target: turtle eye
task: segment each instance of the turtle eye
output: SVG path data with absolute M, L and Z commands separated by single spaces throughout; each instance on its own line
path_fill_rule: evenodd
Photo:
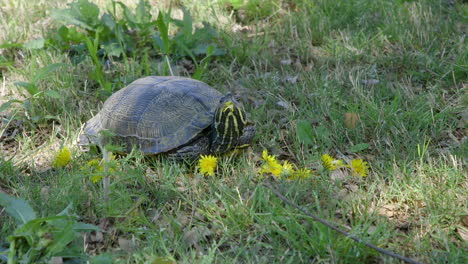
M 235 107 L 233 102 L 231 101 L 229 101 L 225 103 L 223 107 L 223 111 L 222 109 L 223 112 L 230 110 L 228 111 L 233 111 Z

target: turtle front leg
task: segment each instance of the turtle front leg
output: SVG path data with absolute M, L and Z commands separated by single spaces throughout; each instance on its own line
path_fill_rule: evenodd
M 245 148 L 251 145 L 253 138 L 255 134 L 255 130 L 256 130 L 254 125 L 250 125 L 243 128 L 243 134 L 238 138 L 236 148 L 237 149 Z
M 184 146 L 168 154 L 171 159 L 179 160 L 194 161 L 199 158 L 200 155 L 208 154 L 209 152 L 209 146 L 210 144 L 209 139 L 207 136 L 203 136 L 196 139 Z

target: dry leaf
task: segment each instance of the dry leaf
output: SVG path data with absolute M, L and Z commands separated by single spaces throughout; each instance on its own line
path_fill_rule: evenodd
M 298 70 L 302 70 L 303 66 L 300 60 L 298 58 L 294 63 L 294 67 Z
M 288 65 L 292 64 L 292 60 L 290 59 L 283 59 L 285 60 L 281 60 L 280 63 L 283 65 Z
M 179 213 L 178 212 L 176 220 L 177 218 L 177 220 L 181 225 L 183 227 L 187 226 L 190 222 L 191 221 L 191 217 L 189 215 L 181 213 Z
M 292 76 L 290 75 L 288 76 L 286 76 L 283 81 L 287 83 L 291 83 L 293 84 L 297 83 L 299 76 L 299 75 Z
M 304 70 L 308 72 L 312 71 L 314 68 L 314 64 L 315 63 L 311 62 L 309 63 L 305 66 Z
M 350 129 L 354 129 L 360 120 L 359 115 L 356 113 L 345 113 L 345 126 Z
M 341 189 L 336 195 L 336 198 L 339 200 L 343 200 L 348 194 L 348 190 L 345 188 Z
M 184 239 L 185 243 L 190 246 L 198 244 L 201 238 L 200 234 L 198 233 L 196 228 L 193 228 L 187 232 L 184 233 Z
M 50 192 L 50 188 L 49 186 L 45 186 L 41 188 L 41 195 L 46 199 L 48 199 Z
M 464 227 L 467 228 L 468 228 L 468 215 L 463 215 L 461 218 L 461 222 Z
M 63 258 L 61 257 L 59 257 L 55 256 L 57 257 L 52 257 L 48 263 L 51 264 L 63 264 Z
M 345 187 L 351 192 L 355 192 L 359 189 L 358 185 L 350 183 L 351 184 L 346 184 Z
M 367 231 L 368 234 L 371 235 L 374 233 L 375 233 L 376 229 L 377 229 L 376 226 L 373 225 L 369 227 Z
M 135 242 L 133 240 L 129 240 L 125 238 L 121 237 L 118 238 L 118 243 L 120 248 L 125 251 L 132 251 L 135 247 Z
M 393 217 L 396 213 L 396 209 L 397 209 L 396 205 L 392 204 L 388 204 L 390 205 L 385 205 L 379 208 L 378 214 L 382 216 Z
M 380 81 L 376 79 L 370 79 L 366 80 L 362 80 L 362 84 L 367 85 L 374 85 L 379 83 Z
M 281 100 L 276 103 L 276 104 L 281 107 L 285 109 L 286 110 L 291 110 L 291 106 L 288 102 Z
M 97 231 L 93 234 L 91 234 L 90 239 L 90 241 L 95 243 L 99 243 L 103 241 L 103 233 L 99 231 Z
M 349 171 L 340 169 L 335 169 L 337 170 L 333 170 L 330 174 L 330 177 L 332 181 L 344 180 L 345 179 L 349 176 L 350 176 Z
M 465 128 L 468 123 L 468 111 L 465 110 L 464 112 L 460 113 L 460 119 L 458 123 L 458 127 L 463 128 Z
M 211 235 L 212 233 L 208 228 L 203 226 L 198 226 L 200 227 L 194 227 L 190 230 L 189 231 L 184 233 L 184 240 L 189 246 L 193 246 L 198 247 L 198 243 L 200 240 L 205 238 Z
M 167 257 L 155 257 L 157 258 L 153 258 L 150 262 L 150 264 L 176 264 L 177 262 L 171 258 Z
M 457 229 L 457 231 L 461 238 L 466 242 L 468 241 L 468 229 L 464 228 L 465 227 L 458 226 Z

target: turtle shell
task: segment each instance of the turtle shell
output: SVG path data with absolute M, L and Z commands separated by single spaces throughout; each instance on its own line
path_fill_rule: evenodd
M 214 113 L 223 95 L 218 91 L 203 82 L 188 78 L 180 77 L 167 77 L 151 76 L 136 80 L 124 88 L 116 92 L 106 100 L 101 111 L 86 123 L 84 134 L 95 144 L 104 143 L 100 131 L 107 130 L 114 134 L 111 142 L 125 147 L 127 153 L 135 146 L 146 154 L 156 154 L 169 151 L 187 144 L 199 135 L 212 124 Z

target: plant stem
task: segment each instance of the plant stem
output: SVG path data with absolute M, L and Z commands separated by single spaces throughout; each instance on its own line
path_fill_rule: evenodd
M 166 62 L 170 72 L 171 76 L 174 76 L 174 74 L 172 70 L 168 56 L 169 55 L 165 55 Z
M 14 264 L 16 263 L 15 259 L 16 251 L 15 252 L 16 245 L 16 241 L 14 238 L 10 244 L 9 251 L 8 261 L 7 264 Z

